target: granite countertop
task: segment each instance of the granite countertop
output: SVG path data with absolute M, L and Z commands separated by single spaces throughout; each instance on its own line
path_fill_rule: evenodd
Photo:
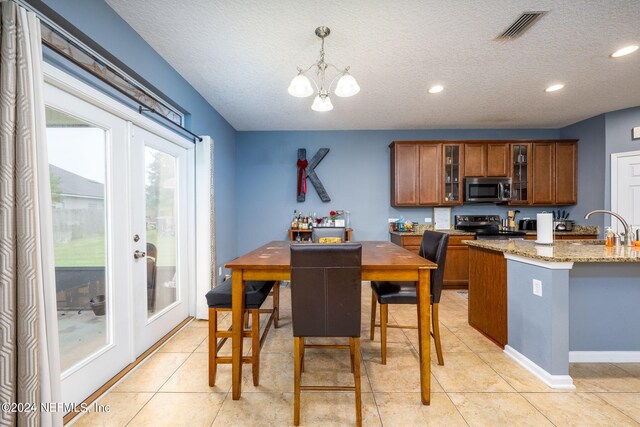
M 538 245 L 534 241 L 520 240 L 478 240 L 467 240 L 462 242 L 470 246 L 521 256 L 533 259 L 554 262 L 640 262 L 640 247 L 627 247 L 623 246 L 613 247 L 604 246 L 604 240 L 589 240 L 573 241 L 569 240 L 555 241 L 553 245 Z

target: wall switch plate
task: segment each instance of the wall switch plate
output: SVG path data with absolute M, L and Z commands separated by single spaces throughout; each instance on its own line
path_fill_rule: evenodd
M 533 280 L 533 294 L 537 296 L 542 296 L 542 283 L 540 280 L 534 279 Z
M 219 267 L 218 275 L 221 276 L 222 276 L 222 267 Z
M 430 217 L 425 217 L 424 220 L 425 223 L 430 223 L 432 222 L 432 218 Z
M 635 127 L 633 128 L 632 129 L 632 138 L 633 140 L 637 140 L 640 139 L 640 127 Z
M 400 219 L 398 218 L 388 218 L 388 223 L 391 223 L 396 222 Z

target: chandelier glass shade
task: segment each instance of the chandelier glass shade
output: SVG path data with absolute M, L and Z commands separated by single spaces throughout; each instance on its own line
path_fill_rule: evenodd
M 324 40 L 330 33 L 330 28 L 322 26 L 315 29 L 315 33 L 322 41 L 319 60 L 314 63 L 305 69 L 298 67 L 298 73 L 292 80 L 288 90 L 289 94 L 295 97 L 308 97 L 316 93 L 316 96 L 311 108 L 315 111 L 323 112 L 332 110 L 333 106 L 329 97 L 331 88 L 336 80 L 338 80 L 334 92 L 336 96 L 343 97 L 349 97 L 357 94 L 361 90 L 353 76 L 349 74 L 349 66 L 341 70 L 331 64 L 325 62 Z M 339 73 L 327 84 L 326 77 L 326 70 L 331 67 Z M 315 67 L 316 80 L 308 78 L 305 74 Z

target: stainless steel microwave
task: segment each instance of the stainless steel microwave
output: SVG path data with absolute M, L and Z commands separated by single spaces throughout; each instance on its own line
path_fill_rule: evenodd
M 501 203 L 511 201 L 511 196 L 512 178 L 500 177 L 496 178 L 464 178 L 464 202 L 487 203 Z

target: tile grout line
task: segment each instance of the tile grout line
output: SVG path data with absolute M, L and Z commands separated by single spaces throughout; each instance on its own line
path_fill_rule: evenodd
M 191 356 L 186 357 L 182 363 L 178 366 L 165 382 L 163 382 L 153 394 L 149 400 L 141 407 L 125 425 L 125 427 L 130 425 L 130 424 L 139 414 L 153 399 L 160 391 L 160 390 L 169 380 L 186 362 L 195 352 L 195 351 L 202 343 L 206 339 L 206 335 L 201 342 L 197 345 L 193 351 L 189 352 L 181 352 L 183 353 L 187 353 Z M 170 339 L 161 346 L 152 354 L 141 364 L 135 368 L 132 372 L 136 371 L 139 367 L 145 364 L 150 358 L 152 356 L 159 353 L 162 348 L 170 342 L 174 340 L 180 332 L 184 331 L 187 326 L 193 322 L 193 320 L 188 323 L 182 328 Z

